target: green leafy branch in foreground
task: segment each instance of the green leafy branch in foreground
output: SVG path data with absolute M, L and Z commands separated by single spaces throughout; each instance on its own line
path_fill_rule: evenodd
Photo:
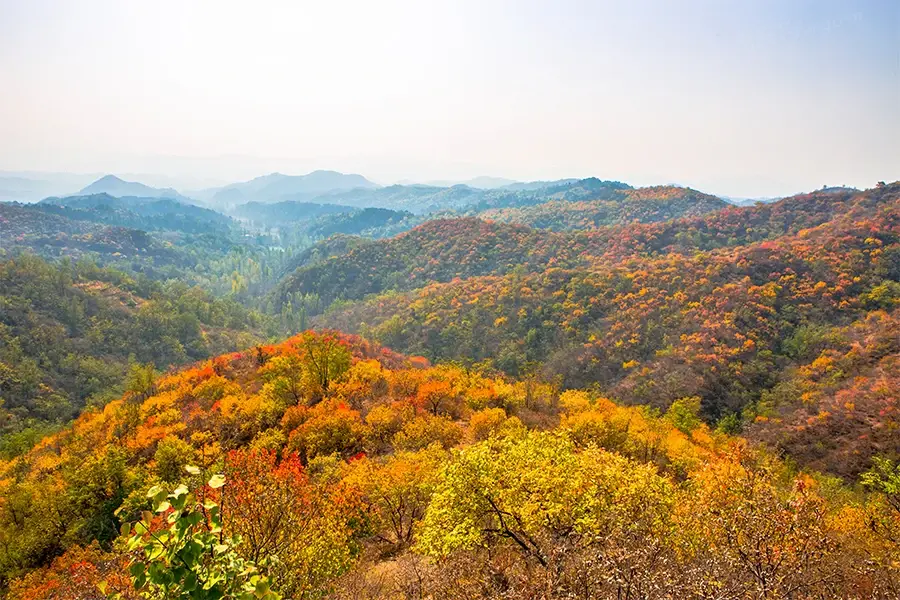
M 134 557 L 129 570 L 134 587 L 141 597 L 156 600 L 184 599 L 197 600 L 280 600 L 281 596 L 270 589 L 270 581 L 254 563 L 240 557 L 235 548 L 242 542 L 238 536 L 227 536 L 223 533 L 221 510 L 216 503 L 208 499 L 201 502 L 182 484 L 170 493 L 158 486 L 151 487 L 147 496 L 152 499 L 155 513 L 164 516 L 167 528 L 154 527 L 154 513 L 145 510 L 140 521 L 122 525 L 123 538 L 130 535 L 123 545 Z M 211 489 L 219 489 L 226 483 L 223 475 L 214 475 L 207 484 Z M 185 470 L 192 475 L 200 475 L 200 468 L 189 466 Z

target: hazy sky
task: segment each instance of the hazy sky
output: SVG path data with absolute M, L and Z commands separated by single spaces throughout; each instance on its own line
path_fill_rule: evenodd
M 640 184 L 675 182 L 733 196 L 777 195 L 835 184 L 870 186 L 879 180 L 900 180 L 900 1 L 761 0 L 545 1 L 516 0 L 251 2 L 169 0 L 0 0 L 0 170 L 58 170 L 88 172 L 150 172 L 226 180 L 247 178 L 275 170 L 297 175 L 319 167 L 361 173 L 376 181 L 442 179 L 489 175 L 525 180 L 595 175 Z

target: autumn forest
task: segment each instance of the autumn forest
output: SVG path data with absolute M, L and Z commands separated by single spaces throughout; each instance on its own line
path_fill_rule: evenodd
M 273 203 L 254 186 L 250 203 L 162 196 L 117 195 L 108 178 L 99 191 L 0 206 L 0 594 L 9 600 L 181 598 L 354 599 L 740 599 L 897 598 L 900 590 L 900 182 L 866 189 L 833 188 L 741 206 L 689 188 L 585 179 L 498 188 L 404 186 L 357 188 Z

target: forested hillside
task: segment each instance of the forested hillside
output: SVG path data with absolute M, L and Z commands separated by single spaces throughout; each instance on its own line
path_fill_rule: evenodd
M 316 292 L 329 301 L 337 299 L 358 299 L 368 294 L 389 290 L 400 290 L 416 288 L 433 281 L 447 281 L 459 277 L 467 277 L 518 270 L 536 271 L 552 265 L 573 266 L 585 263 L 586 256 L 599 245 L 591 237 L 547 233 L 520 226 L 492 223 L 469 217 L 433 220 L 393 238 L 359 246 L 342 255 L 333 256 L 319 263 L 299 268 L 281 283 L 278 294 Z
M 359 189 L 329 193 L 315 198 L 316 202 L 351 205 L 358 207 L 377 207 L 408 211 L 420 215 L 445 211 L 477 212 L 493 208 L 528 206 L 552 200 L 576 201 L 583 200 L 610 200 L 623 197 L 632 187 L 624 183 L 613 181 L 605 181 L 593 178 L 543 182 L 534 182 L 530 184 L 512 185 L 494 189 L 480 189 L 461 184 L 446 187 L 429 185 L 395 185 L 374 189 Z
M 276 229 L 283 233 L 288 232 L 294 237 L 304 235 L 312 239 L 324 239 L 336 234 L 349 234 L 375 238 L 387 237 L 409 229 L 423 220 L 419 217 L 415 217 L 407 211 L 399 211 L 382 208 L 357 208 L 334 204 L 319 204 L 306 202 L 284 201 L 270 204 L 255 202 L 246 203 L 232 209 L 231 214 L 258 227 L 266 229 Z
M 490 209 L 480 212 L 478 216 L 485 219 L 524 224 L 533 227 L 556 230 L 591 229 L 602 226 L 635 222 L 647 223 L 660 222 L 677 218 L 697 216 L 726 208 L 728 204 L 716 197 L 687 188 L 661 186 L 628 190 L 613 198 L 581 200 L 554 200 L 525 207 Z
M 234 215 L 258 225 L 269 227 L 282 226 L 286 223 L 309 221 L 326 214 L 353 212 L 355 208 L 336 204 L 322 204 L 294 201 L 283 201 L 274 203 L 248 202 L 234 207 L 230 212 Z
M 719 598 L 894 598 L 900 590 L 897 498 L 900 446 L 897 395 L 900 347 L 900 182 L 867 190 L 825 190 L 749 207 L 724 206 L 714 197 L 683 188 L 639 188 L 597 180 L 578 180 L 536 190 L 479 191 L 498 204 L 435 218 L 379 208 L 336 210 L 291 202 L 262 215 L 270 224 L 238 226 L 226 217 L 151 199 L 130 205 L 97 197 L 35 207 L 0 205 L 6 229 L 18 232 L 0 268 L 1 312 L 0 575 L 9 599 L 134 597 L 163 597 L 201 584 L 287 598 Z M 96 238 L 142 239 L 144 251 L 76 251 Z M 22 251 L 30 248 L 47 256 L 98 256 L 118 270 L 85 261 L 47 261 Z M 126 229 L 116 223 L 150 216 L 161 209 L 160 228 Z M 269 344 L 266 339 L 313 327 L 336 328 Z
M 75 219 L 52 210 L 45 210 L 32 205 L 23 205 L 15 203 L 0 203 L 0 231 L 3 241 L 2 252 L 9 252 L 19 248 L 28 248 L 48 257 L 64 256 L 74 258 L 89 254 L 106 257 L 110 260 L 123 259 L 150 260 L 164 264 L 176 261 L 177 257 L 173 250 L 141 230 L 105 225 L 93 219 Z
M 843 327 L 884 314 L 870 323 L 888 323 L 900 299 L 900 183 L 857 194 L 815 194 L 768 205 L 717 212 L 705 218 L 619 228 L 588 237 L 599 259 L 571 244 L 564 245 L 581 264 L 547 260 L 536 243 L 520 244 L 532 252 L 518 261 L 525 269 L 478 257 L 476 271 L 465 275 L 492 274 L 448 281 L 467 265 L 459 256 L 434 250 L 426 255 L 449 257 L 426 264 L 428 278 L 447 282 L 427 284 L 407 293 L 390 293 L 335 308 L 319 320 L 325 325 L 361 332 L 395 348 L 441 360 L 486 361 L 515 376 L 535 372 L 551 378 L 559 375 L 567 386 L 593 385 L 620 401 L 656 406 L 663 410 L 680 397 L 701 397 L 703 414 L 712 422 L 750 423 L 774 410 L 773 402 L 795 368 L 817 358 L 797 351 L 818 328 Z M 394 263 L 378 263 L 371 277 L 355 276 L 353 282 L 383 282 Z M 358 252 L 330 262 L 366 274 L 368 266 L 353 264 Z M 414 271 L 399 271 L 395 289 L 411 289 Z M 873 452 L 888 449 L 876 444 L 856 460 L 865 465 Z M 842 474 L 847 469 L 836 460 L 834 464 L 816 464 Z M 434 249 L 456 236 L 433 236 Z M 868 374 L 868 366 L 849 369 L 852 376 Z M 516 230 L 523 239 L 534 239 L 534 230 Z M 866 429 L 881 427 L 884 423 L 864 420 Z M 326 272 L 319 264 L 309 271 Z M 452 270 L 440 278 L 441 268 Z
M 847 211 L 864 216 L 871 214 L 883 202 L 885 191 L 877 191 L 867 194 L 821 192 L 793 197 L 777 203 L 744 208 L 723 208 L 698 216 L 613 226 L 587 227 L 591 231 L 567 231 L 580 228 L 570 223 L 558 233 L 470 217 L 431 220 L 407 233 L 341 254 L 330 252 L 331 260 L 317 265 L 301 265 L 280 284 L 278 294 L 314 291 L 330 301 L 335 299 L 356 300 L 373 293 L 413 289 L 429 283 L 483 275 L 502 275 L 512 271 L 539 272 L 553 267 L 566 268 L 617 264 L 630 257 L 652 257 L 675 253 L 688 255 L 698 251 L 741 246 L 758 241 L 771 240 L 822 224 Z M 666 204 L 654 196 L 653 203 Z M 553 202 L 539 206 L 555 206 Z
M 229 217 L 211 210 L 178 202 L 167 198 L 117 198 L 102 194 L 79 197 L 51 198 L 37 204 L 0 203 L 0 256 L 13 256 L 26 250 L 48 259 L 84 259 L 158 281 L 178 280 L 191 286 L 198 285 L 217 296 L 232 294 L 237 301 L 259 308 L 257 300 L 273 287 L 284 268 L 296 253 L 310 246 L 312 242 L 306 234 L 278 236 L 259 230 L 242 227 Z
M 828 479 L 798 473 L 760 449 L 701 423 L 694 399 L 682 399 L 661 416 L 639 407 L 622 407 L 595 392 L 568 390 L 532 379 L 518 381 L 458 366 L 429 366 L 425 360 L 405 357 L 353 337 L 324 332 L 218 357 L 154 381 L 148 388 L 86 412 L 70 427 L 48 437 L 23 456 L 0 463 L 0 572 L 9 582 L 9 598 L 101 598 L 116 591 L 124 598 L 248 586 L 252 597 L 283 598 L 598 598 L 671 596 L 752 598 L 893 597 L 898 593 L 897 470 L 887 461 L 866 474 L 864 490 L 840 490 Z
M 0 262 L 0 445 L 0 453 L 15 452 L 49 427 L 58 426 L 77 416 L 86 405 L 100 406 L 123 391 L 125 385 L 139 385 L 142 368 L 151 378 L 153 369 L 162 370 L 247 346 L 277 331 L 265 316 L 252 313 L 234 301 L 215 299 L 200 289 L 177 283 L 164 285 L 86 263 L 65 262 L 52 265 L 36 257 L 25 255 Z
M 105 194 L 95 194 L 86 196 L 54 197 L 45 199 L 31 208 L 60 215 L 75 220 L 89 221 L 147 231 L 168 230 L 190 233 L 226 233 L 231 226 L 231 219 L 214 211 L 168 198 L 116 197 Z

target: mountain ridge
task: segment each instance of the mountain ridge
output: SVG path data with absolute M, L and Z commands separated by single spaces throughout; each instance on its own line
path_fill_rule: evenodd
M 146 197 L 169 198 L 189 203 L 194 203 L 191 199 L 181 194 L 173 188 L 155 188 L 139 182 L 126 181 L 112 174 L 108 174 L 81 189 L 77 195 L 86 196 L 103 193 L 116 197 Z
M 239 182 L 201 192 L 199 197 L 212 205 L 228 207 L 253 201 L 260 202 L 273 202 L 289 200 L 309 200 L 324 193 L 354 189 L 370 189 L 380 187 L 360 174 L 348 174 L 327 170 L 317 170 L 304 175 L 287 175 L 275 172 L 243 182 Z

